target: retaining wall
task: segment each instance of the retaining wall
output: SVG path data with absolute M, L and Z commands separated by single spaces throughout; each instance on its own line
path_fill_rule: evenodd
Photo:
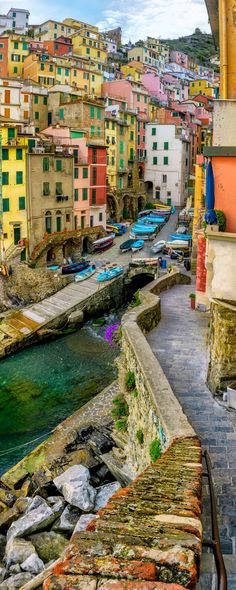
M 161 313 L 159 293 L 170 286 L 183 282 L 188 282 L 188 278 L 175 271 L 173 274 L 154 281 L 141 291 L 141 306 L 126 314 L 123 320 L 123 357 L 120 380 L 129 405 L 127 456 L 132 466 L 139 472 L 143 470 L 129 486 L 118 491 L 85 531 L 74 535 L 72 541 L 63 558 L 55 567 L 51 575 L 44 583 L 44 590 L 86 590 L 180 590 L 184 588 L 194 589 L 198 579 L 202 537 L 201 516 L 201 450 L 199 441 L 187 420 L 143 334 L 159 323 Z M 160 441 L 160 458 L 150 465 L 150 440 L 154 437 Z M 135 389 L 127 391 L 124 386 L 127 369 L 135 374 Z M 141 445 L 135 434 L 137 425 L 145 431 L 145 436 Z

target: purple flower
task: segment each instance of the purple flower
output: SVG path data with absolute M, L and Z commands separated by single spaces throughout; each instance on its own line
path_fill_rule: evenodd
M 116 324 L 108 326 L 105 331 L 105 339 L 109 344 L 112 348 L 113 344 L 113 335 L 115 331 L 117 331 L 120 325 L 121 324 L 117 323 Z

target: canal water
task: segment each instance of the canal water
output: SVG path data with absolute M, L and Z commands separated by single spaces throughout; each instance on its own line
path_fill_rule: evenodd
M 55 426 L 83 405 L 117 377 L 117 372 L 115 359 L 119 352 L 117 345 L 112 346 L 107 342 L 105 337 L 108 326 L 117 322 L 117 316 L 110 315 L 106 319 L 106 324 L 102 327 L 96 327 L 90 322 L 80 329 L 73 333 L 65 335 L 56 340 L 27 349 L 0 362 L 0 473 L 3 473 L 44 440 Z

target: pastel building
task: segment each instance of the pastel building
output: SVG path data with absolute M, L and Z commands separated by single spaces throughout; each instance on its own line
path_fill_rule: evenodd
M 154 96 L 159 99 L 160 102 L 168 104 L 168 94 L 165 92 L 163 84 L 160 76 L 151 72 L 146 72 L 148 73 L 143 73 L 142 78 L 142 83 L 143 85 L 148 91 L 151 96 Z
M 6 34 L 0 37 L 0 75 L 3 76 L 16 78 L 23 77 L 24 67 L 24 62 L 29 52 L 29 41 L 28 37 L 14 34 Z
M 189 68 L 189 64 L 188 55 L 180 51 L 171 50 L 170 53 L 170 62 L 173 62 L 178 64 L 185 68 Z
M 187 196 L 187 186 L 189 162 L 189 135 L 188 131 L 179 126 L 173 125 L 161 125 L 153 123 L 148 123 L 146 127 L 146 153 L 145 180 L 146 188 L 150 198 L 157 199 L 161 199 L 164 203 L 181 206 L 185 203 Z
M 11 31 L 18 34 L 27 34 L 29 25 L 29 16 L 30 14 L 28 10 L 20 8 L 11 8 L 6 15 L 0 15 L 0 35 L 6 31 Z

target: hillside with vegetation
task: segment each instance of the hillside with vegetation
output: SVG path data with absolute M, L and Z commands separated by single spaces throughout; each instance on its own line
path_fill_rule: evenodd
M 176 39 L 168 39 L 162 40 L 168 44 L 171 50 L 181 51 L 187 54 L 196 61 L 204 65 L 209 65 L 209 61 L 211 57 L 217 55 L 217 53 L 214 45 L 213 38 L 211 34 L 201 32 L 201 30 L 197 28 L 193 34 L 186 36 L 180 37 Z

